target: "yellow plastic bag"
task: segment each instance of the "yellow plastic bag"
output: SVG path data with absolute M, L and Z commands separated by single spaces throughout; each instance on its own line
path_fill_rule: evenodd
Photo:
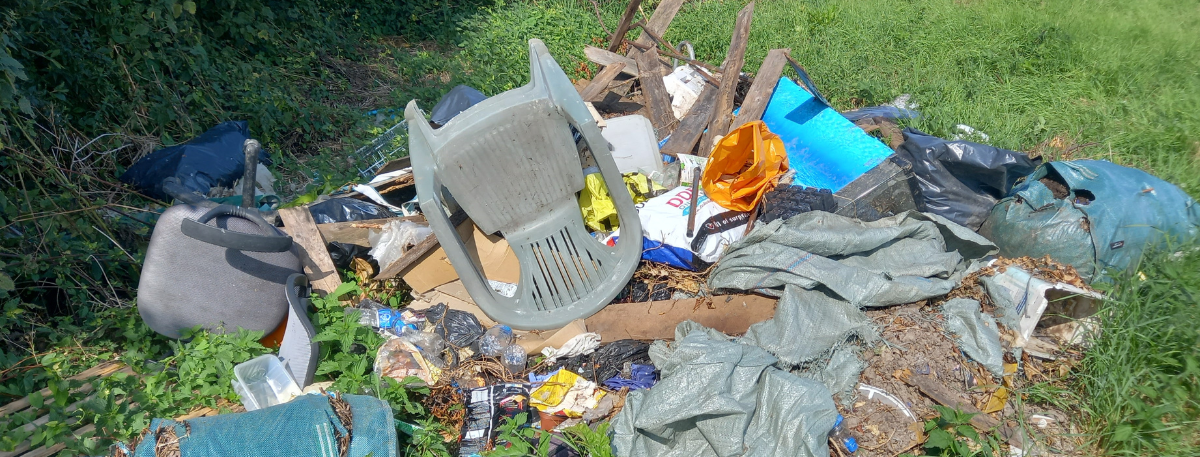
M 731 132 L 716 145 L 701 176 L 701 183 L 707 197 L 725 208 L 734 211 L 748 212 L 756 207 L 764 194 L 773 188 L 781 175 L 788 171 L 787 156 L 780 136 L 772 133 L 762 121 L 755 121 L 744 125 Z
M 619 227 L 617 212 L 606 185 L 599 173 L 593 173 L 585 176 L 585 186 L 579 196 L 579 203 L 585 224 L 590 230 L 610 232 Z M 645 201 L 668 190 L 652 181 L 645 175 L 635 172 L 623 174 L 623 179 L 635 204 Z

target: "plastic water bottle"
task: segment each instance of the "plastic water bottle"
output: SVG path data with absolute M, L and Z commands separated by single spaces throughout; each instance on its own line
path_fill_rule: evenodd
M 398 316 L 397 312 L 378 302 L 368 299 L 363 299 L 356 307 L 347 309 L 344 311 L 348 314 L 356 312 L 361 312 L 358 322 L 361 325 L 368 326 L 379 329 L 389 329 L 393 327 L 395 321 Z
M 502 355 L 504 349 L 511 345 L 513 340 L 512 329 L 505 325 L 497 325 L 488 329 L 480 339 L 479 344 L 481 355 L 496 357 Z
M 848 453 L 852 454 L 856 452 L 858 448 L 858 445 L 856 440 L 850 433 L 849 429 L 843 425 L 844 420 L 843 416 L 839 414 L 836 419 L 834 426 L 830 433 L 830 437 Z
M 523 372 L 526 368 L 527 356 L 526 351 L 519 345 L 515 344 L 511 344 L 504 349 L 501 359 L 503 365 L 507 368 L 509 372 L 514 374 Z

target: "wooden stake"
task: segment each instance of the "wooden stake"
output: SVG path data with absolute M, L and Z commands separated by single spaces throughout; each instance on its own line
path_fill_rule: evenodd
M 625 36 L 629 30 L 634 14 L 640 5 L 642 0 L 631 0 L 624 13 L 617 29 L 612 38 L 608 51 L 615 52 L 619 49 L 620 45 L 623 41 Z
M 303 206 L 298 207 L 279 209 L 279 215 L 284 224 L 283 230 L 292 236 L 298 248 L 304 270 L 309 279 L 314 291 L 323 296 L 333 291 L 341 284 L 341 280 L 330 257 L 323 238 L 320 233 L 308 208 Z
M 604 94 L 613 80 L 624 69 L 625 64 L 621 62 L 617 62 L 603 68 L 580 93 L 582 98 L 585 102 L 596 101 L 603 98 Z
M 739 79 L 739 75 L 744 64 L 744 59 L 755 2 L 751 1 L 748 5 L 741 10 L 738 14 L 728 53 L 722 69 L 721 86 L 707 132 L 703 135 L 699 152 L 700 156 L 707 157 L 713 148 L 715 136 L 728 134 L 732 118 L 732 111 L 736 89 Z
M 774 49 L 769 51 L 740 108 L 739 113 L 729 129 L 731 131 L 747 123 L 760 120 L 763 114 L 775 87 L 781 77 L 783 68 L 791 49 Z

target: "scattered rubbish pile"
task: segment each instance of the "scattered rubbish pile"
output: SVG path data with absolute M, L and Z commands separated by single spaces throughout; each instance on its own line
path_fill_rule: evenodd
M 379 144 L 407 135 L 403 157 L 371 167 L 375 178 L 304 205 L 279 209 L 277 202 L 221 201 L 211 188 L 253 182 L 264 161 L 243 123 L 224 123 L 191 142 L 152 153 L 121 177 L 152 195 L 177 200 L 158 221 L 143 267 L 137 306 L 148 327 L 173 339 L 197 324 L 213 331 L 261 330 L 280 352 L 238 364 L 235 384 L 248 413 L 192 421 L 182 455 L 207 455 L 222 448 L 217 436 L 251 433 L 269 423 L 286 422 L 295 445 L 338 455 L 396 455 L 394 428 L 374 398 L 311 391 L 319 346 L 307 314 L 309 291 L 325 296 L 339 287 L 344 269 L 363 282 L 402 282 L 409 291 L 393 308 L 367 297 L 345 302 L 346 312 L 388 339 L 372 357 L 375 375 L 429 388 L 435 419 L 461 433 L 448 439 L 463 457 L 510 445 L 496 439 L 509 419 L 548 433 L 609 420 L 615 455 L 894 455 L 915 449 L 925 438 L 919 424 L 937 404 L 977 413 L 971 425 L 1002 437 L 1013 455 L 1073 447 L 1070 440 L 1018 419 L 1007 394 L 1069 364 L 1093 336 L 1102 296 L 1089 285 L 1135 264 L 1144 249 L 1195 240 L 1200 232 L 1200 208 L 1178 188 L 1138 170 L 1091 160 L 1055 162 L 964 140 L 943 140 L 897 124 L 921 117 L 907 101 L 838 114 L 786 48 L 770 50 L 757 75 L 742 74 L 754 2 L 739 11 L 725 62 L 718 67 L 683 54 L 661 37 L 683 1 L 663 0 L 648 21 L 633 22 L 634 0 L 608 49 L 587 46 L 584 54 L 602 69 L 589 80 L 571 82 L 540 40 L 530 40 L 530 83 L 490 98 L 469 87 L 457 86 L 426 116 L 415 100 L 406 107 L 404 124 Z M 179 434 L 180 424 L 156 420 L 149 431 Z M 192 163 L 197 153 L 214 157 L 211 170 Z M 1068 421 L 1057 411 L 1040 411 L 1055 424 Z M 241 195 L 267 195 L 244 187 Z

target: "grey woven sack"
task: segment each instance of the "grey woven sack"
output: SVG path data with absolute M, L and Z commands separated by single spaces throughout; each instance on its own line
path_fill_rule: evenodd
M 178 204 L 167 209 L 156 224 L 147 251 L 138 287 L 137 306 L 142 319 L 154 331 L 172 338 L 179 338 L 183 330 L 198 326 L 214 332 L 235 332 L 240 328 L 269 334 L 281 324 L 289 312 L 287 294 L 291 276 L 301 272 L 301 263 L 291 238 L 267 222 L 254 211 L 227 205 L 212 207 Z

